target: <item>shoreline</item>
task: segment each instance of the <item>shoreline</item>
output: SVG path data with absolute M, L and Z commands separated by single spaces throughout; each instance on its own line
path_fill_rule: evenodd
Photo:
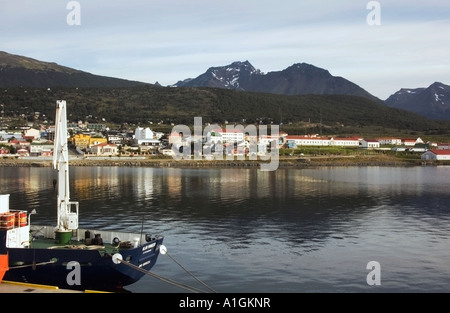
M 278 168 L 300 168 L 342 166 L 400 166 L 404 167 L 413 166 L 423 166 L 450 165 L 448 162 L 424 160 L 418 159 L 402 159 L 394 156 L 380 155 L 360 155 L 356 156 L 324 156 L 302 157 L 279 157 Z M 75 158 L 70 160 L 70 166 L 103 166 L 108 167 L 112 166 L 121 167 L 160 167 L 217 168 L 224 168 L 245 167 L 252 168 L 271 161 L 251 160 L 176 160 L 170 158 L 108 158 L 110 159 L 90 157 L 91 158 Z M 0 167 L 49 167 L 53 166 L 52 160 L 47 158 L 41 160 L 37 158 L 20 158 L 18 159 L 0 159 Z

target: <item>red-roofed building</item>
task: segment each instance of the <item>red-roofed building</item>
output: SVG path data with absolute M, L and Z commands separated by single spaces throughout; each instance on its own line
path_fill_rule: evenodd
M 421 155 L 421 159 L 426 160 L 450 160 L 450 150 L 430 150 L 428 151 L 427 151 Z
M 417 144 L 422 144 L 424 143 L 422 139 L 419 137 L 416 139 L 412 139 L 408 138 L 406 139 L 402 139 L 402 144 L 406 146 L 415 146 Z
M 105 143 L 101 143 L 97 145 L 96 145 L 91 148 L 92 153 L 98 155 L 108 156 L 117 155 L 118 153 L 118 149 L 117 145 L 113 144 Z

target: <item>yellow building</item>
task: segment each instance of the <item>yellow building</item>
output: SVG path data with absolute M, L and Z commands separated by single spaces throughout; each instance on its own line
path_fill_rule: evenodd
M 93 148 L 92 147 L 100 144 L 104 144 L 108 143 L 107 138 L 91 137 L 89 141 L 89 148 Z
M 87 149 L 99 144 L 107 143 L 107 138 L 91 137 L 90 135 L 84 134 L 76 134 L 69 139 L 70 143 L 78 149 L 80 150 Z
M 89 135 L 81 134 L 77 134 L 73 136 L 69 139 L 69 140 L 71 144 L 80 150 L 82 150 L 88 148 L 89 146 L 91 136 Z

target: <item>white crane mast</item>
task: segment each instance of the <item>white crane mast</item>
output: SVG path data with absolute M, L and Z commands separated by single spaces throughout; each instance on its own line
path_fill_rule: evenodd
M 55 131 L 53 159 L 53 167 L 58 171 L 57 186 L 57 227 L 56 232 L 67 232 L 78 228 L 78 202 L 70 202 L 69 169 L 68 140 L 66 106 L 66 100 L 58 100 L 56 104 Z

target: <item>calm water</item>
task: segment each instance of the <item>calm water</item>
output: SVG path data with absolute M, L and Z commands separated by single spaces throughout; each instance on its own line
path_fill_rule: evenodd
M 346 167 L 311 169 L 282 169 L 272 172 L 263 172 L 257 169 L 204 169 L 109 167 L 72 167 L 70 172 L 72 186 L 70 199 L 80 202 L 80 228 L 114 229 L 139 232 L 143 226 L 150 233 L 164 235 L 169 255 L 161 255 L 152 272 L 207 291 L 209 290 L 186 273 L 185 269 L 216 291 L 224 293 L 350 292 L 450 292 L 450 167 L 423 167 L 401 168 L 369 167 Z M 56 196 L 52 183 L 55 174 L 52 168 L 0 168 L 0 193 L 10 193 L 10 209 L 37 209 L 38 215 L 32 215 L 32 222 L 45 223 L 55 221 Z M 190 292 L 146 275 L 141 281 L 126 288 L 132 292 Z M 366 280 L 372 269 L 365 268 L 371 260 L 380 263 L 381 285 L 369 286 Z

